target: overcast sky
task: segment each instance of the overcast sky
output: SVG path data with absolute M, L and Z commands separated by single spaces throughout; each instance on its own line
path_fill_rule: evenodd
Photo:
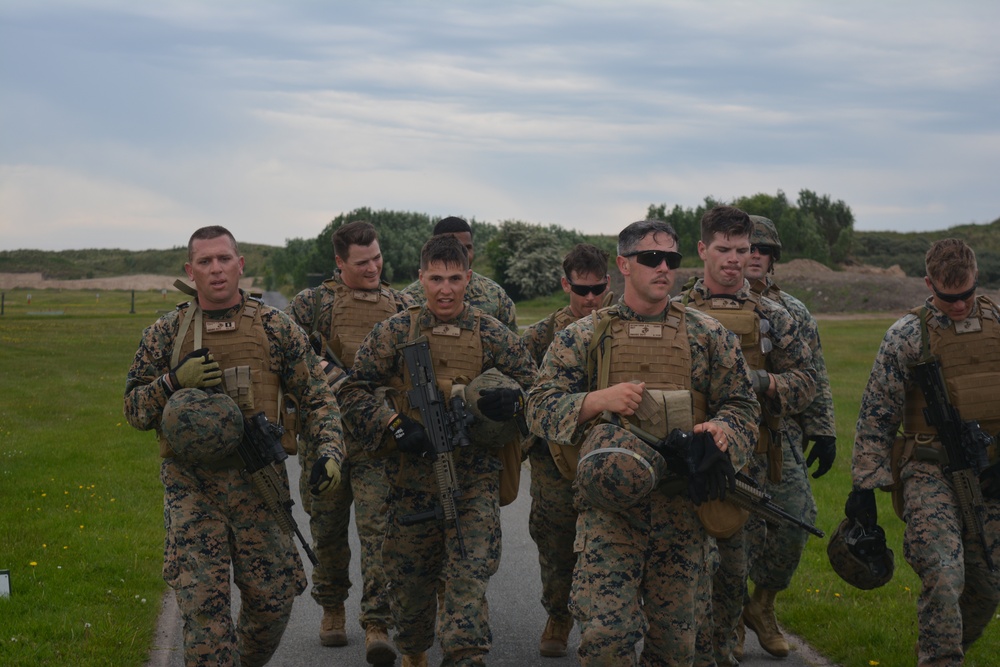
M 183 245 L 196 227 L 223 223 L 240 241 L 281 245 L 291 237 L 314 237 L 335 216 L 360 206 L 472 217 L 487 223 L 515 219 L 613 235 L 652 204 L 696 206 L 708 195 L 721 199 L 783 190 L 793 202 L 802 188 L 843 200 L 854 210 L 857 230 L 933 230 L 1000 218 L 1000 3 L 984 0 L 745 1 L 467 2 L 99 0 L 0 0 L 0 249 L 161 248 Z

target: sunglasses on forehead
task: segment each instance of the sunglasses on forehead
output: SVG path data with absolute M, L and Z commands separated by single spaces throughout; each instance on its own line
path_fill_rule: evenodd
M 978 287 L 978 280 L 976 280 L 973 286 L 967 291 L 957 294 L 941 293 L 931 281 L 932 289 L 936 297 L 942 301 L 948 303 L 953 303 L 967 300 L 974 295 Z
M 575 284 L 568 281 L 572 292 L 580 296 L 587 296 L 588 294 L 599 295 L 606 291 L 608 284 L 607 277 L 604 282 L 591 285 L 585 285 Z
M 666 261 L 668 268 L 672 270 L 677 269 L 680 265 L 682 257 L 680 253 L 672 251 L 649 250 L 637 251 L 623 254 L 622 256 L 628 258 L 633 256 L 638 263 L 651 268 L 658 268 L 662 262 Z

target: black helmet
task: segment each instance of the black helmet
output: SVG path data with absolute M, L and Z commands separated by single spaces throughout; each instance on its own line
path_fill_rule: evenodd
M 847 583 L 862 590 L 869 590 L 883 586 L 891 580 L 894 572 L 894 555 L 892 550 L 887 547 L 884 530 L 878 525 L 868 531 L 856 520 L 845 518 L 840 524 L 828 543 L 827 551 L 829 560 L 835 572 Z

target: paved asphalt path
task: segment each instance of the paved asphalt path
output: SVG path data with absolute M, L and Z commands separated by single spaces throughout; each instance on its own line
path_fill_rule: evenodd
M 547 617 L 540 603 L 541 588 L 536 548 L 528 534 L 530 469 L 526 466 L 523 470 L 519 495 L 516 501 L 502 510 L 502 557 L 498 572 L 491 580 L 488 592 L 493 636 L 493 647 L 488 657 L 488 665 L 500 667 L 560 667 L 580 664 L 573 655 L 580 634 L 575 628 L 570 637 L 570 656 L 565 658 L 541 658 L 538 654 L 538 642 Z M 365 667 L 363 630 L 358 623 L 360 587 L 359 545 L 352 521 L 350 539 L 352 552 L 351 579 L 354 583 L 346 603 L 349 646 L 338 648 L 322 647 L 318 638 L 321 610 L 307 591 L 296 599 L 290 621 L 277 652 L 268 664 L 274 667 L 301 667 L 338 665 Z M 182 637 L 179 618 L 172 591 L 165 596 L 154 648 L 150 656 L 149 667 L 183 667 Z M 807 646 L 792 639 L 795 644 L 792 654 L 784 660 L 775 659 L 759 648 L 754 633 L 747 631 L 747 654 L 741 664 L 745 667 L 777 666 L 790 667 L 830 665 Z M 308 539 L 308 523 L 298 496 L 299 465 L 294 456 L 287 461 L 295 505 L 292 513 Z M 265 293 L 265 301 L 281 309 L 287 303 L 279 293 Z M 440 664 L 440 651 L 436 645 L 430 652 L 429 665 Z M 238 589 L 234 587 L 234 614 L 238 607 Z M 311 565 L 303 554 L 307 574 L 311 576 Z

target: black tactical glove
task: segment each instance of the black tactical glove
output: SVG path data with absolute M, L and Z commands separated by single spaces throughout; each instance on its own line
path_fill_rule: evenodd
M 867 531 L 873 530 L 877 524 L 877 508 L 873 489 L 866 490 L 854 487 L 849 495 L 845 505 L 845 514 L 847 518 L 856 520 Z
M 735 470 L 728 455 L 716 446 L 712 434 L 708 431 L 692 435 L 688 466 L 694 468 L 689 483 L 689 496 L 696 506 L 708 500 L 724 500 L 727 492 L 736 490 Z
M 806 436 L 806 442 L 815 441 L 807 457 L 806 462 L 807 468 L 811 467 L 815 461 L 819 460 L 819 466 L 812 476 L 814 478 L 818 478 L 822 476 L 831 469 L 836 457 L 836 436 L 814 436 Z
M 207 348 L 201 348 L 191 352 L 181 359 L 177 365 L 171 371 L 169 375 L 170 384 L 175 391 L 186 387 L 200 388 L 212 387 L 221 384 L 223 373 Z
M 496 388 L 483 391 L 476 403 L 478 409 L 484 416 L 493 421 L 502 422 L 508 421 L 523 413 L 525 408 L 525 399 L 520 389 L 506 388 Z
M 335 460 L 328 456 L 322 456 L 317 459 L 312 468 L 309 479 L 310 491 L 314 497 L 332 491 L 338 487 L 341 479 L 341 471 L 340 467 Z
M 418 422 L 403 414 L 398 414 L 389 424 L 387 428 L 394 438 L 398 450 L 403 452 L 422 455 L 426 454 L 429 445 L 424 427 Z

